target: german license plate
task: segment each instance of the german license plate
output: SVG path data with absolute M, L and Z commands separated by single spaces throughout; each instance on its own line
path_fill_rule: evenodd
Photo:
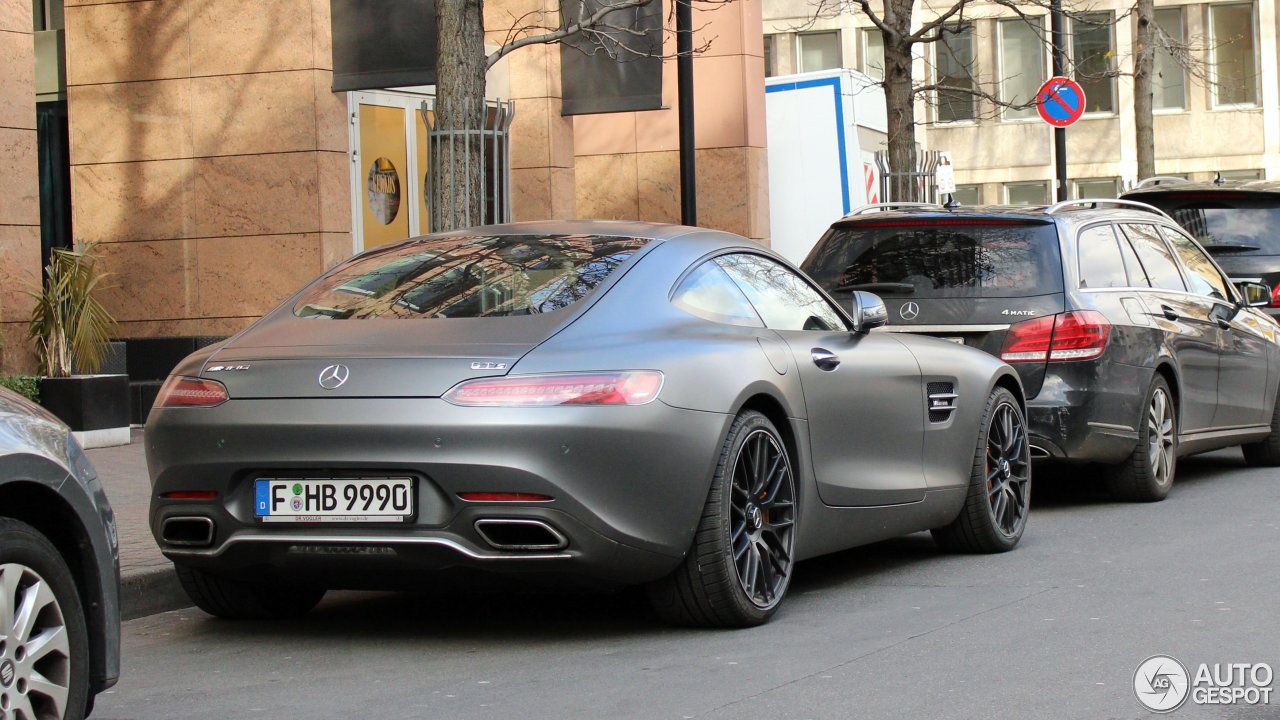
M 380 477 L 376 478 L 260 478 L 255 480 L 255 516 L 262 522 L 318 523 L 323 522 L 395 523 L 407 521 L 413 514 L 413 479 L 405 477 Z

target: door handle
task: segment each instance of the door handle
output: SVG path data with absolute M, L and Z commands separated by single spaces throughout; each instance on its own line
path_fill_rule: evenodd
M 1178 320 L 1179 316 L 1177 312 L 1171 307 L 1167 305 L 1161 305 L 1161 309 L 1164 317 L 1169 320 Z
M 815 365 L 820 369 L 824 371 L 834 371 L 839 365 L 841 361 L 837 355 L 823 348 L 813 348 L 811 351 L 811 357 Z

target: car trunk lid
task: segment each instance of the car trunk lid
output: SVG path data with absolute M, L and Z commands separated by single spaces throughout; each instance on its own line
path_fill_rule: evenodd
M 262 338 L 251 332 L 216 352 L 204 365 L 200 376 L 222 382 L 233 398 L 384 397 L 438 397 L 458 383 L 468 379 L 506 374 L 515 363 L 555 330 L 528 318 L 490 318 L 461 320 L 408 322 L 396 320 L 349 323 L 325 323 L 321 329 L 316 321 L 298 320 L 284 324 L 308 327 L 274 327 Z

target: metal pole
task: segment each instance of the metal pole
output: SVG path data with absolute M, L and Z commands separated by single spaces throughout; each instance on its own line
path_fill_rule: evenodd
M 1052 76 L 1063 76 L 1066 72 L 1066 58 L 1064 16 L 1061 0 L 1051 0 L 1052 71 Z M 1056 167 L 1056 179 L 1057 183 L 1056 200 L 1060 202 L 1068 199 L 1068 188 L 1066 128 L 1054 128 L 1054 155 Z
M 693 77 L 693 54 L 691 0 L 676 0 L 678 105 L 679 153 L 681 196 L 681 220 L 684 225 L 697 225 L 695 160 Z

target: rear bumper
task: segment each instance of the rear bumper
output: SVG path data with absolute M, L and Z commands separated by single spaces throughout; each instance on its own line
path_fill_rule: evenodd
M 1138 441 L 1137 423 L 1141 413 L 1141 407 L 1153 370 L 1104 360 L 1099 362 L 1050 363 L 1040 393 L 1028 402 L 1027 412 L 1030 441 L 1033 447 L 1033 459 L 1046 457 L 1069 462 L 1098 462 L 1112 464 L 1124 461 L 1132 452 Z
M 286 578 L 333 587 L 390 589 L 420 586 L 422 572 L 461 568 L 500 572 L 570 575 L 613 583 L 638 583 L 658 578 L 676 566 L 692 542 L 721 443 L 732 418 L 721 414 L 681 410 L 656 402 L 644 406 L 513 409 L 456 407 L 437 399 L 316 399 L 308 400 L 234 400 L 216 408 L 157 410 L 146 433 L 148 462 L 154 488 L 150 527 L 165 554 L 174 561 L 245 579 Z M 416 513 L 410 522 L 391 525 L 261 523 L 253 515 L 253 481 L 260 476 L 355 476 L 396 473 L 416 478 Z M 524 550 L 496 549 L 476 528 L 477 519 L 538 521 L 563 538 L 563 547 Z M 213 521 L 212 541 L 203 547 L 182 546 L 166 542 L 162 532 L 166 519 L 203 516 Z M 466 502 L 458 496 L 463 492 L 537 493 L 554 499 L 542 503 Z M 219 496 L 213 501 L 172 500 L 160 496 L 175 490 L 215 490 Z

